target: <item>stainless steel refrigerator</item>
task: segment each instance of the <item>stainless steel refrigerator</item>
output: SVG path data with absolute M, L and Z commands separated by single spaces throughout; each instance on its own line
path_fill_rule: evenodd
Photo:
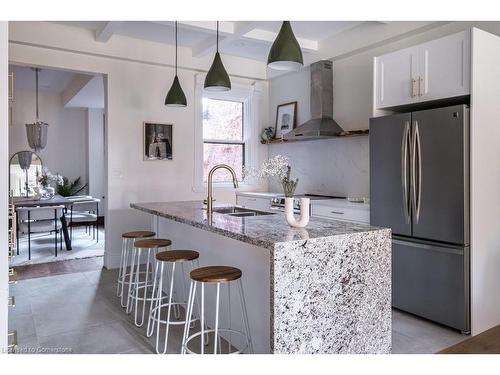
M 392 228 L 392 294 L 394 307 L 466 332 L 470 332 L 469 241 L 469 111 L 466 105 L 452 106 L 398 114 L 370 119 L 370 173 L 371 225 Z

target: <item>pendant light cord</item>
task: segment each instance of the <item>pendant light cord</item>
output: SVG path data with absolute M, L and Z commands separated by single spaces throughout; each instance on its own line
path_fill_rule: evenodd
M 216 51 L 219 52 L 219 47 L 218 49 L 219 43 L 219 21 L 216 21 Z
M 177 26 L 177 21 L 175 21 L 175 46 L 176 44 L 175 51 L 175 74 L 177 77 L 177 71 L 178 59 L 177 55 L 178 55 L 177 51 L 178 45 Z
M 39 114 L 38 99 L 39 91 L 38 78 L 39 68 L 35 68 L 35 77 L 36 83 L 35 81 L 36 91 L 36 122 L 39 122 Z

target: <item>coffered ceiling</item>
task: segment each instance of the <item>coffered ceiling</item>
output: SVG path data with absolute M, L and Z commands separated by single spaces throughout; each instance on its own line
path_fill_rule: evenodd
M 269 49 L 281 26 L 281 21 L 221 21 L 219 47 L 221 53 L 262 61 L 266 60 Z M 168 44 L 174 44 L 174 21 L 90 21 L 88 22 L 62 22 L 68 25 L 85 28 L 94 31 L 96 41 L 107 43 L 115 34 L 140 39 Z M 338 34 L 344 33 L 366 24 L 375 24 L 383 26 L 387 22 L 357 21 L 292 21 L 292 27 L 305 55 L 320 55 L 321 42 Z M 178 37 L 180 46 L 191 48 L 193 57 L 202 57 L 215 51 L 216 21 L 178 21 L 179 30 Z

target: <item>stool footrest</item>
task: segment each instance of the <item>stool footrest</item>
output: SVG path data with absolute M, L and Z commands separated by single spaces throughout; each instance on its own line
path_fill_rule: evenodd
M 244 352 L 249 346 L 249 342 L 247 337 L 245 333 L 237 330 L 226 328 L 218 328 L 219 337 L 221 332 L 228 332 L 234 334 L 239 335 L 244 338 L 246 342 L 245 346 L 241 349 L 227 354 L 239 354 Z M 193 351 L 188 347 L 188 343 L 193 339 L 201 335 L 202 331 L 199 331 L 189 336 L 188 336 L 183 346 L 187 353 L 192 354 L 200 354 Z M 203 331 L 203 334 L 215 333 L 215 329 L 207 329 Z

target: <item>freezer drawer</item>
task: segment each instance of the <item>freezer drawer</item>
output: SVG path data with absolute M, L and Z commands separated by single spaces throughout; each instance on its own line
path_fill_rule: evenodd
M 469 281 L 469 248 L 447 247 L 425 243 L 412 242 L 393 239 L 392 273 L 392 299 L 394 307 L 465 332 L 470 332 Z

